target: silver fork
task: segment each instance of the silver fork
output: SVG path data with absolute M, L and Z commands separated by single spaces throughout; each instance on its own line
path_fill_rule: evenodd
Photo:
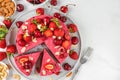
M 86 51 L 81 58 L 78 66 L 74 71 L 74 75 L 71 80 L 76 80 L 77 76 L 78 78 L 78 73 L 82 64 L 85 64 L 89 59 L 92 53 L 93 49 L 90 47 L 88 47 Z

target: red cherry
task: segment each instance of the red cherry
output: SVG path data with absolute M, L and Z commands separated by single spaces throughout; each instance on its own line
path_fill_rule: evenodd
M 41 3 L 45 1 L 46 0 L 39 0 Z
M 25 47 L 26 43 L 23 39 L 19 40 L 18 41 L 18 45 L 23 47 L 24 45 Z
M 24 67 L 25 69 L 29 69 L 32 68 L 32 62 L 31 61 L 28 61 L 24 62 Z
M 61 18 L 61 17 L 60 13 L 56 12 L 54 13 L 54 17 L 55 17 L 59 19 Z
M 53 40 L 53 43 L 56 45 L 61 45 L 62 44 L 62 40 L 56 38 L 56 39 Z
M 19 29 L 23 23 L 22 21 L 17 21 L 16 24 L 16 25 Z
M 35 29 L 34 36 L 37 38 L 41 36 L 41 35 L 40 31 L 37 29 L 36 31 Z
M 61 12 L 66 13 L 68 12 L 68 7 L 66 6 L 61 6 L 60 9 Z
M 67 17 L 65 16 L 61 16 L 60 20 L 63 22 L 66 22 L 67 21 Z
M 68 6 L 70 5 L 77 6 L 74 4 L 69 4 L 65 6 L 61 6 L 60 9 L 61 12 L 66 13 L 68 12 Z
M 49 24 L 50 20 L 50 18 L 49 17 L 45 17 L 44 19 L 43 17 L 43 21 L 45 25 Z
M 24 9 L 24 8 L 23 4 L 17 4 L 17 10 L 18 12 L 22 12 Z
M 8 45 L 6 49 L 6 52 L 10 54 L 12 54 L 16 52 L 16 46 L 14 45 Z
M 67 71 L 71 70 L 71 66 L 67 63 L 63 64 L 63 66 L 64 70 L 68 70 Z
M 74 36 L 75 37 L 72 37 L 71 41 L 73 45 L 76 45 L 79 41 L 78 37 Z
M 57 0 L 51 0 L 50 3 L 51 5 L 56 6 L 57 4 Z
M 40 15 L 44 15 L 44 8 L 37 8 L 36 11 L 37 14 Z

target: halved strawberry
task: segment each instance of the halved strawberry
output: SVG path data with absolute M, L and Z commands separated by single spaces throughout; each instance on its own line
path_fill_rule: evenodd
M 17 40 L 19 40 L 23 39 L 23 34 L 18 34 L 17 36 Z
M 37 25 L 33 23 L 31 23 L 28 27 L 28 31 L 30 34 L 34 32 L 37 28 Z
M 65 40 L 64 42 L 63 40 L 62 46 L 66 49 L 68 49 L 70 46 L 70 41 L 69 40 Z
M 6 42 L 5 38 L 3 39 L 1 39 L 0 42 L 0 48 L 5 48 L 6 46 Z
M 70 40 L 70 36 L 67 32 L 65 35 L 65 39 Z
M 49 29 L 53 31 L 54 30 L 58 27 L 57 26 L 55 22 L 50 22 L 49 27 Z
M 49 70 L 53 70 L 54 69 L 54 65 L 50 63 L 46 63 L 48 64 L 45 64 L 45 68 Z
M 21 46 L 25 46 L 26 45 L 26 41 L 22 40 L 24 39 L 19 39 L 21 40 L 18 40 L 18 45 Z
M 6 53 L 4 52 L 0 52 L 0 61 L 1 61 L 7 57 Z
M 46 37 L 50 37 L 53 36 L 53 32 L 49 29 L 48 28 L 45 32 L 44 30 L 44 34 Z
M 57 37 L 63 37 L 65 32 L 64 31 L 61 27 L 60 29 L 58 28 L 54 30 L 54 35 Z
M 76 25 L 72 23 L 73 24 L 68 24 L 69 31 L 72 33 L 77 32 L 77 26 Z
M 72 58 L 74 60 L 78 60 L 79 57 L 76 51 L 72 50 L 71 50 L 69 54 L 70 58 Z
M 44 8 L 37 8 L 36 11 L 37 15 L 44 15 Z
M 29 35 L 24 34 L 23 39 L 28 43 L 32 41 L 32 37 L 33 36 Z

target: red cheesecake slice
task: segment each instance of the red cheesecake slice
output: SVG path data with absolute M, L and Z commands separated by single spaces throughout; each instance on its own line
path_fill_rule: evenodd
M 26 55 L 21 56 L 17 56 L 13 59 L 15 59 L 15 62 L 20 71 L 24 74 L 28 76 L 29 76 L 31 72 L 33 67 L 38 59 L 39 55 L 40 57 L 40 52 L 33 52 L 35 53 L 31 53 Z
M 46 50 L 44 48 L 44 53 L 43 57 L 42 62 L 40 73 L 41 76 L 46 76 L 58 73 L 59 71 L 60 73 L 61 68 L 52 58 Z

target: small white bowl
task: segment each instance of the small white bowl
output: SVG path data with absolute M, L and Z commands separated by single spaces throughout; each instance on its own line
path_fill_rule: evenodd
M 1 62 L 0 63 L 1 64 L 3 65 L 8 69 L 6 70 L 7 74 L 9 74 L 9 70 L 7 65 L 5 63 Z M 1 79 L 3 80 L 8 80 L 6 78 L 8 77 Z M 7 76 L 8 76 L 8 75 L 7 75 Z

